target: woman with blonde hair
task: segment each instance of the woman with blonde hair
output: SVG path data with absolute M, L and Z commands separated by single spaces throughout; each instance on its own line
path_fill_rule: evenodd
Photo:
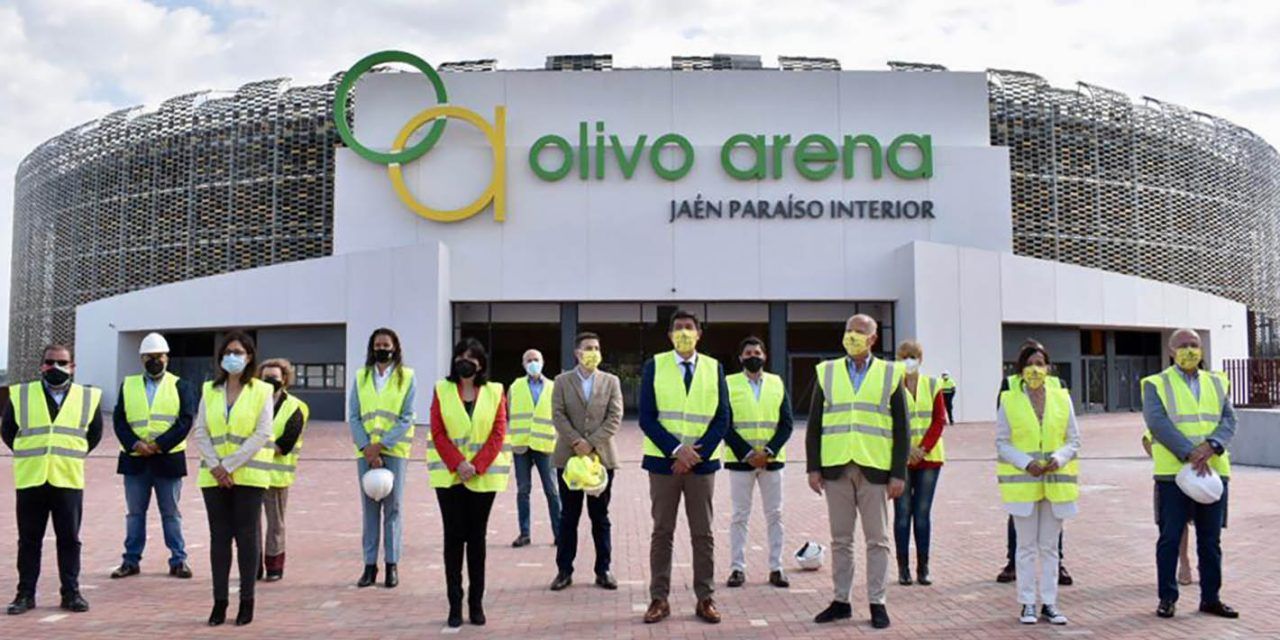
M 917 555 L 917 580 L 920 585 L 927 586 L 932 584 L 929 572 L 929 558 L 931 534 L 931 511 L 936 485 L 945 459 L 942 432 L 949 419 L 941 384 L 938 380 L 921 373 L 923 350 L 919 342 L 908 339 L 899 345 L 896 355 L 905 370 L 904 383 L 911 444 L 908 459 L 907 483 L 903 494 L 894 500 L 894 533 L 899 574 L 899 585 L 913 585 L 909 564 L 910 538 L 914 530 Z

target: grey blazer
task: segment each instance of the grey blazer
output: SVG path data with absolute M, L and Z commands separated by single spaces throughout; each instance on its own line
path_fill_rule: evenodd
M 619 429 L 623 415 L 623 401 L 619 379 L 615 375 L 597 370 L 593 375 L 591 399 L 583 398 L 581 380 L 575 368 L 559 375 L 554 379 L 552 419 L 557 433 L 557 438 L 553 461 L 556 468 L 563 468 L 573 453 L 572 443 L 584 438 L 599 455 L 602 463 L 609 469 L 618 469 L 617 454 L 613 440 Z

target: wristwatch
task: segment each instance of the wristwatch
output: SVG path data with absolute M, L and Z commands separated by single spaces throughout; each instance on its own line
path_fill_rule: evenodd
M 1207 439 L 1206 442 L 1208 442 L 1216 455 L 1223 455 L 1225 449 L 1221 443 L 1214 439 Z

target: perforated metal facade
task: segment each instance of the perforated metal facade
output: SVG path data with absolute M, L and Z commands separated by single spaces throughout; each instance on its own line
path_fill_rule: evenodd
M 330 120 L 336 76 L 324 85 L 292 88 L 283 79 L 251 83 L 230 94 L 195 93 L 170 99 L 154 112 L 127 109 L 69 131 L 41 145 L 22 162 L 16 175 L 9 370 L 32 371 L 43 343 L 73 340 L 76 305 L 169 282 L 331 254 L 332 249 L 333 149 L 339 142 Z M 1177 283 L 1248 304 L 1262 330 L 1254 339 L 1265 347 L 1270 342 L 1269 319 L 1280 318 L 1280 157 L 1264 140 L 1226 121 L 1149 99 L 1137 105 L 1123 94 L 1082 83 L 1074 90 L 1053 89 L 1041 77 L 1017 71 L 988 71 L 992 144 L 1010 148 L 1014 253 Z M 937 65 L 894 62 L 895 71 L 944 71 Z M 588 68 L 557 62 L 557 68 Z

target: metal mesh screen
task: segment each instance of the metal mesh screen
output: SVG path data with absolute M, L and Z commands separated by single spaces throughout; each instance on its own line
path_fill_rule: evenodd
M 16 172 L 9 369 L 20 376 L 35 369 L 41 346 L 51 341 L 73 342 L 76 305 L 148 287 L 242 269 L 327 255 L 332 249 L 333 149 L 338 140 L 330 121 L 335 78 L 325 85 L 292 88 L 283 80 L 256 81 L 228 94 L 198 93 L 171 98 L 150 114 L 136 108 L 120 111 L 49 140 L 24 159 Z

